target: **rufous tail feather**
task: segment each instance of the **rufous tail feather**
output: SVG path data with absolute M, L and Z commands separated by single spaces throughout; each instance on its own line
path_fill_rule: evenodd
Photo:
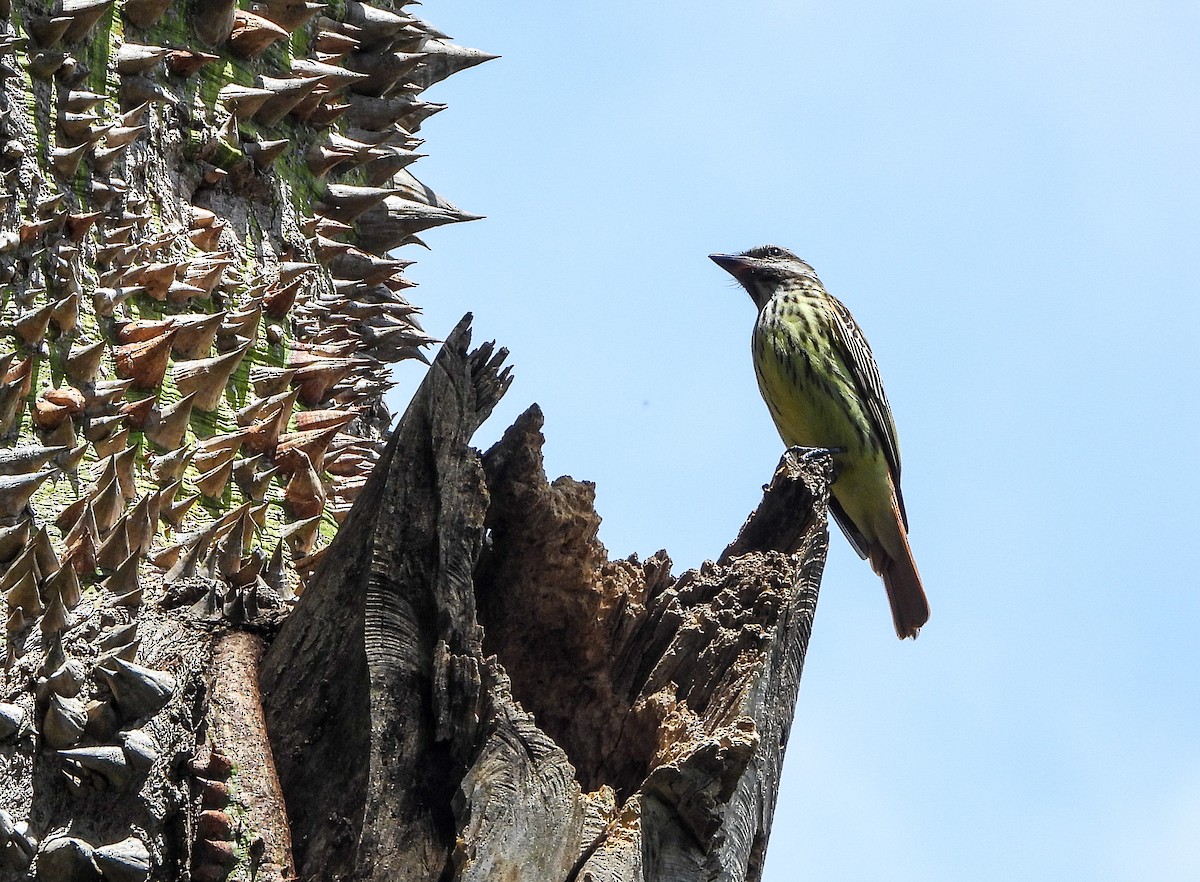
M 900 639 L 916 638 L 921 627 L 928 621 L 930 613 L 928 602 L 906 538 L 901 529 L 902 554 L 892 559 L 879 544 L 869 548 L 869 557 L 873 568 L 883 579 L 891 609 L 896 632 Z

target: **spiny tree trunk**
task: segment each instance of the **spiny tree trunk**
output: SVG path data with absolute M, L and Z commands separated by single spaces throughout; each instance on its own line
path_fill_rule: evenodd
M 587 485 L 541 473 L 541 415 L 534 407 L 483 457 L 467 445 L 507 385 L 501 354 L 469 349 L 466 322 L 453 333 L 386 449 L 388 365 L 417 356 L 425 343 L 395 250 L 429 227 L 470 219 L 410 176 L 418 127 L 439 106 L 421 100 L 424 88 L 489 56 L 456 46 L 399 8 L 273 0 L 246 10 L 229 0 L 0 0 L 0 609 L 6 625 L 0 696 L 0 879 L 78 880 L 359 878 L 450 879 L 601 879 L 756 878 L 760 869 L 825 546 L 826 461 L 785 463 L 756 514 L 717 563 L 672 578 L 669 559 L 607 561 Z
M 225 0 L 0 0 L 0 610 L 5 626 L 0 695 L 0 878 L 135 880 L 290 876 L 290 846 L 253 677 L 260 648 L 255 638 L 290 608 L 370 474 L 391 417 L 382 404 L 393 363 L 413 358 L 429 341 L 414 318 L 403 261 L 390 255 L 428 227 L 471 219 L 409 175 L 422 120 L 443 107 L 423 100 L 424 88 L 490 57 L 453 44 L 405 11 L 345 0 L 325 4 L 275 0 L 241 8 Z
M 468 441 L 508 384 L 490 345 L 469 352 L 467 319 L 450 336 L 396 431 L 356 508 L 265 658 L 263 677 L 266 711 L 302 878 L 605 880 L 758 879 L 827 543 L 825 512 L 829 460 L 785 458 L 759 509 L 719 560 L 673 579 L 665 552 L 645 560 L 609 561 L 598 541 L 592 486 L 564 478 L 548 484 L 541 466 L 541 413 L 534 406 L 483 456 Z

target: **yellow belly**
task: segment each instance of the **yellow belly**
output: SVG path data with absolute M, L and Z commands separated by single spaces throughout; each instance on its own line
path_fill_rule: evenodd
M 760 390 L 784 443 L 789 446 L 832 448 L 842 450 L 834 455 L 835 481 L 831 490 L 848 517 L 869 542 L 882 541 L 889 549 L 897 543 L 892 476 L 881 446 L 872 436 L 871 424 L 846 368 L 833 353 L 805 349 L 795 330 L 783 324 L 756 328 L 753 345 L 756 373 Z
M 811 352 L 804 347 L 799 336 L 786 326 L 756 327 L 753 345 L 755 366 L 759 387 L 784 442 L 790 446 L 825 447 L 843 447 L 849 452 L 860 451 L 868 442 L 862 428 L 869 425 L 847 369 L 829 352 Z

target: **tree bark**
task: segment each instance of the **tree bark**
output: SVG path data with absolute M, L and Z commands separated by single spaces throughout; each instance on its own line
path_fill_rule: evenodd
M 563 477 L 549 484 L 541 466 L 541 411 L 531 407 L 486 455 L 471 450 L 468 440 L 507 386 L 508 376 L 490 345 L 469 352 L 469 316 L 448 339 L 391 440 L 359 503 L 266 656 L 262 673 L 266 715 L 287 804 L 300 878 L 605 880 L 750 879 L 759 878 L 827 542 L 825 514 L 829 458 L 785 456 L 754 515 L 719 560 L 673 578 L 666 554 L 610 562 L 598 540 L 592 486 Z
M 194 0 L 0 0 L 0 623 L 0 880 L 279 880 L 291 874 L 287 825 L 257 704 L 257 640 L 272 635 L 360 493 L 393 419 L 383 402 L 397 363 L 418 360 L 434 341 L 419 325 L 399 249 L 431 227 L 473 219 L 411 175 L 423 121 L 444 107 L 425 100 L 424 89 L 491 56 L 453 44 L 398 3 Z
M 0 882 L 284 881 L 291 878 L 574 879 L 752 878 L 758 873 L 824 550 L 825 462 L 797 461 L 778 473 L 760 511 L 718 563 L 673 578 L 666 555 L 611 562 L 599 542 L 590 484 L 544 478 L 539 413 L 534 407 L 484 456 L 468 444 L 509 383 L 502 350 L 470 349 L 466 321 L 452 334 L 404 419 L 385 446 L 392 368 L 434 341 L 418 326 L 398 248 L 430 227 L 472 219 L 410 175 L 422 121 L 442 107 L 422 99 L 424 88 L 492 56 L 454 45 L 395 1 L 304 3 L 293 0 L 0 0 L 0 616 L 5 626 L 0 686 Z

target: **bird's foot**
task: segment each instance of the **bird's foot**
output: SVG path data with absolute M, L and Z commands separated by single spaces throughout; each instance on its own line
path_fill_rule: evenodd
M 846 452 L 846 448 L 842 447 L 809 447 L 793 446 L 788 449 L 787 453 L 794 457 L 800 462 L 809 462 L 816 458 L 827 455 L 831 457 Z
M 796 465 L 809 463 L 816 459 L 827 456 L 831 459 L 832 467 L 831 481 L 836 479 L 839 465 L 836 455 L 846 453 L 846 447 L 812 447 L 792 446 L 786 451 L 785 456 L 790 458 Z

